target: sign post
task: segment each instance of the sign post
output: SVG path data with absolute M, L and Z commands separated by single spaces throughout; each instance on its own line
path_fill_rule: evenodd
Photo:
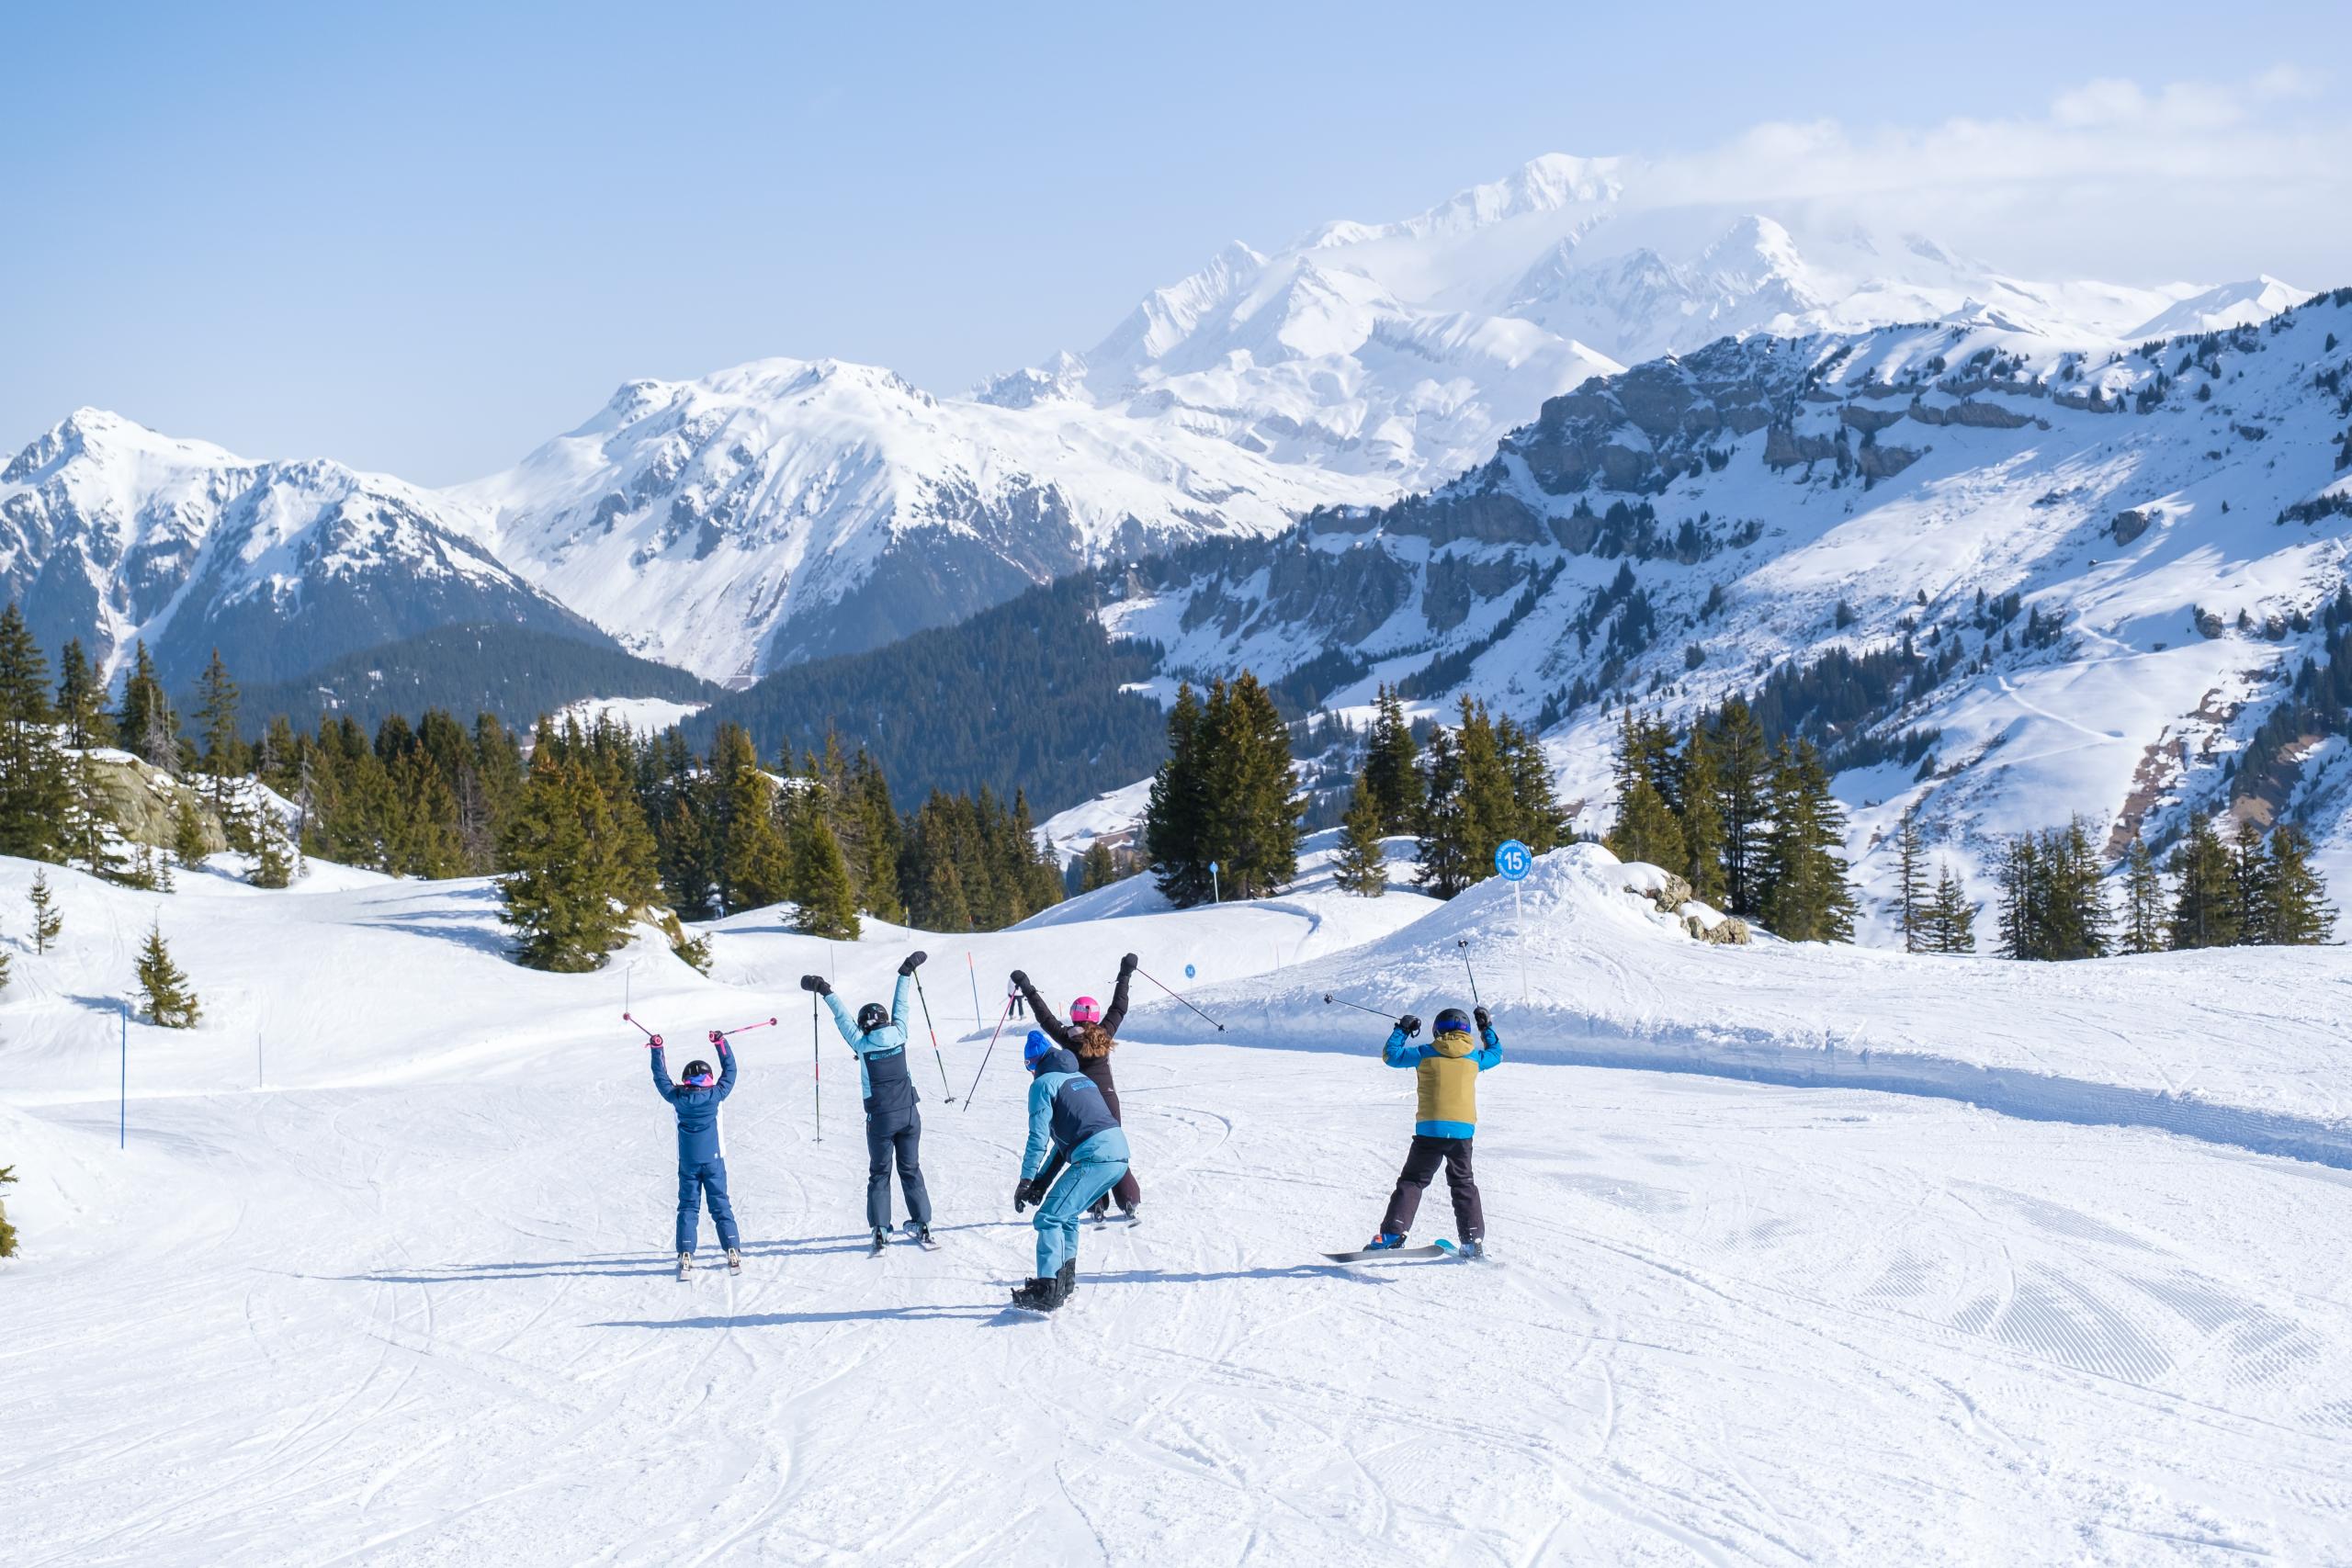
M 1526 953 L 1527 939 L 1520 886 L 1532 868 L 1532 853 L 1523 842 L 1512 838 L 1502 842 L 1495 852 L 1494 862 L 1498 872 L 1511 885 L 1514 899 L 1514 916 L 1519 931 L 1523 1003 L 1530 1000 Z
M 1212 876 L 1213 897 L 1213 905 L 1221 901 L 1218 876 L 1220 869 L 1219 863 L 1213 861 L 1208 864 Z

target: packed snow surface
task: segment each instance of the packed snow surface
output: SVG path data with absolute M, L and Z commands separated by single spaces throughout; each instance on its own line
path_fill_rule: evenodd
M 52 868 L 67 922 L 62 948 L 17 960 L 0 1015 L 0 1152 L 24 1256 L 0 1267 L 0 1514 L 12 1563 L 1336 1562 L 2329 1561 L 2352 1553 L 2352 1218 L 2344 1170 L 2151 1130 L 2004 1117 L 1953 1100 L 1561 1065 L 1575 1010 L 1670 1035 L 1843 1009 L 1860 1018 L 1904 993 L 2107 1082 L 2210 1065 L 2248 1099 L 2275 1070 L 2315 1115 L 2342 1058 L 2339 953 L 2278 954 L 2263 983 L 2182 960 L 2046 969 L 1697 943 L 1624 889 L 1654 875 L 1579 850 L 1544 862 L 1513 926 L 1508 891 L 1360 901 L 1322 890 L 1202 911 L 1102 914 L 976 938 L 875 929 L 853 945 L 792 936 L 763 910 L 714 927 L 715 979 L 694 976 L 650 936 L 592 976 L 531 975 L 503 959 L 487 885 L 401 883 L 325 866 L 281 894 L 189 873 L 173 896 L 127 893 Z M 1116 1057 L 1146 1221 L 1085 1232 L 1077 1299 L 1047 1320 L 1003 1305 L 1034 1242 L 1008 1204 L 1023 1134 L 1017 1040 L 986 1041 L 1014 964 L 1054 997 L 1104 990 L 1125 950 L 1220 1017 L 1181 1034 L 1166 1000 L 1130 1025 Z M 1481 1082 L 1477 1162 L 1498 1262 L 1329 1266 L 1318 1255 L 1371 1235 L 1410 1128 L 1413 1078 L 1379 1064 L 1383 1021 L 1321 1004 L 1320 987 L 1423 1013 L 1460 999 L 1465 938 L 1508 1055 Z M 917 943 L 948 1087 L 919 1023 L 914 1051 L 942 1250 L 863 1257 L 863 1156 L 850 1060 L 827 1026 L 812 1079 L 800 971 L 871 998 Z M 670 1278 L 673 1132 L 623 1002 L 693 1055 L 707 1028 L 750 1023 L 725 1132 L 746 1271 Z M 117 1150 L 118 996 L 137 939 L 156 916 L 207 1007 L 195 1032 L 129 1029 L 129 1148 Z M 1423 1202 L 1415 1239 L 1452 1234 L 1442 1190 Z M 5 861 L 0 908 L 20 910 L 31 866 Z M 1529 1004 L 1506 954 L 1526 934 Z

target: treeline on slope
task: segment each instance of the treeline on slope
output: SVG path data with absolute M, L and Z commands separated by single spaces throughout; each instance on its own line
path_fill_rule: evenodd
M 2324 637 L 2320 657 L 2305 660 L 2297 671 L 2288 695 L 2274 705 L 2237 757 L 2231 774 L 2233 799 L 2256 799 L 2274 808 L 2284 804 L 2301 773 L 2299 749 L 2307 738 L 2335 736 L 2352 739 L 2352 587 L 2342 587 L 2320 615 Z
M 168 885 L 140 845 L 126 858 L 92 774 L 94 751 L 119 743 L 209 802 L 229 847 L 256 856 L 254 881 L 282 887 L 296 870 L 278 811 L 253 795 L 253 779 L 293 804 L 300 852 L 390 874 L 431 878 L 498 874 L 524 961 L 548 968 L 594 968 L 639 914 L 667 907 L 695 918 L 790 901 L 800 930 L 854 936 L 861 914 L 956 930 L 996 930 L 1060 899 L 1058 863 L 1037 847 L 1026 797 L 936 792 L 902 817 L 879 760 L 827 738 L 823 751 L 781 752 L 770 772 L 740 727 L 722 727 L 710 753 L 695 755 L 678 730 L 642 737 L 606 718 L 588 727 L 540 717 L 529 753 L 494 713 L 465 725 L 445 710 L 385 716 L 371 736 L 351 713 L 324 716 L 307 732 L 280 714 L 245 740 L 241 693 L 216 653 L 199 686 L 197 734 L 187 734 L 142 644 L 114 707 L 77 641 L 63 649 L 58 682 L 13 604 L 0 614 L 0 852 L 70 864 L 138 886 Z M 183 805 L 177 854 L 190 864 L 219 846 Z M 673 919 L 673 942 L 691 959 L 702 953 Z
M 722 694 L 718 685 L 683 670 L 547 631 L 503 623 L 444 626 L 418 637 L 338 658 L 295 680 L 246 687 L 244 710 L 254 715 L 309 715 L 325 711 L 347 715 L 371 731 L 392 714 L 416 715 L 434 708 L 458 714 L 490 713 L 511 727 L 529 727 L 540 716 L 591 698 L 644 697 L 707 704 Z
M 1621 718 L 1614 766 L 1617 815 L 1605 843 L 1623 859 L 1654 863 L 1684 878 L 1697 899 L 1761 925 L 1788 941 L 1851 942 L 1857 906 L 1843 852 L 1844 809 L 1830 792 L 1830 772 L 1812 739 L 1784 736 L 1774 746 L 1747 700 L 1736 696 L 1682 728 L 1628 708 Z
M 1121 688 L 1153 678 L 1159 651 L 1149 644 L 1109 638 L 1091 612 L 1096 590 L 1093 577 L 1080 573 L 1035 589 L 955 626 L 922 631 L 877 649 L 790 667 L 726 697 L 687 725 L 688 739 L 707 746 L 722 724 L 738 724 L 765 749 L 835 732 L 867 750 L 908 790 L 965 793 L 1024 784 L 1042 812 L 1058 811 L 1108 787 L 1148 773 L 1163 758 L 1165 714 L 1155 698 Z
M 2281 822 L 2267 835 L 2251 818 L 2241 821 L 2233 841 L 2226 844 L 2208 816 L 2193 814 L 2184 838 L 2162 867 L 2144 840 L 2134 839 L 2123 860 L 2115 899 L 2111 900 L 2093 830 L 2080 817 L 2063 827 L 2011 836 L 2004 842 L 1997 863 L 1997 953 L 2011 959 L 2060 961 L 2180 949 L 2261 945 L 2318 945 L 2330 940 L 2336 914 L 2311 862 L 2311 840 L 2298 826 Z M 1937 942 L 1941 890 L 1928 896 L 1919 874 L 1918 827 L 1906 816 L 1898 842 L 1897 922 L 1910 951 L 1971 951 Z

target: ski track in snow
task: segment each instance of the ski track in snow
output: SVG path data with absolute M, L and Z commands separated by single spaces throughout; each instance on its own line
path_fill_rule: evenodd
M 1384 952 L 1426 903 L 1295 892 L 1279 904 L 1085 919 L 966 940 L 886 931 L 832 952 L 754 913 L 715 928 L 718 982 L 694 977 L 650 942 L 627 953 L 639 1012 L 677 1032 L 774 1010 L 786 1027 L 747 1034 L 726 1131 L 745 1272 L 726 1275 L 706 1219 L 695 1278 L 671 1278 L 672 1129 L 617 1011 L 623 977 L 526 976 L 481 943 L 477 888 L 397 885 L 324 868 L 305 890 L 269 897 L 195 874 L 162 899 L 60 874 L 67 947 L 18 968 L 44 979 L 0 1011 L 1 1124 L 27 1255 L 0 1271 L 0 1517 L 15 1564 L 559 1562 L 638 1563 L 2186 1562 L 2352 1557 L 2352 1174 L 2147 1129 L 2019 1120 L 1944 1099 L 1555 1063 L 1497 1000 L 1509 1058 L 1481 1082 L 1477 1161 L 1498 1261 L 1327 1265 L 1318 1254 L 1370 1235 L 1410 1132 L 1414 1080 L 1378 1063 L 1375 1026 L 1343 1055 L 1304 1017 L 1238 1020 L 1222 1044 L 1170 1033 L 1165 1003 L 1117 1055 L 1145 1223 L 1085 1228 L 1076 1301 L 1042 1320 L 1003 1304 L 1035 1243 L 1007 1200 L 1024 1132 L 1018 1055 L 1001 1041 L 972 1106 L 927 1099 L 923 1156 L 944 1248 L 864 1257 L 864 1155 L 845 1056 L 826 1026 L 822 1142 L 787 977 L 836 960 L 846 992 L 876 995 L 907 944 L 931 944 L 943 1014 L 967 944 L 989 976 L 1024 961 L 1051 995 L 1095 989 L 1128 947 L 1171 979 L 1187 961 L 1277 990 Z M 134 1030 L 130 1149 L 115 1151 L 114 1024 L 96 1012 L 119 939 L 160 908 L 212 1021 L 191 1036 Z M 1628 986 L 1649 959 L 1600 919 L 1553 912 Z M 251 1033 L 264 998 L 288 1030 L 257 1091 Z M 979 1069 L 986 1032 L 943 1044 L 959 1097 Z M 1442 1178 L 1424 1200 L 1416 1239 L 1453 1234 Z M 2120 1015 L 2108 1047 L 2120 1073 L 2138 1067 Z M 1460 959 L 1428 931 L 1432 973 Z M 1440 919 L 1484 919 L 1476 894 Z

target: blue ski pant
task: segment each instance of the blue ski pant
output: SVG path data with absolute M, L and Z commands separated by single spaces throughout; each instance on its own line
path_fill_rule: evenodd
M 919 1160 L 922 1126 L 919 1114 L 910 1108 L 902 1113 L 869 1112 L 865 1122 L 870 1165 L 865 1213 L 870 1228 L 889 1229 L 891 1223 L 890 1174 L 894 1160 L 911 1221 L 926 1226 L 932 1219 L 932 1210 Z
M 1098 1134 L 1079 1145 L 1068 1166 L 1041 1203 L 1033 1223 L 1038 1233 L 1036 1256 L 1038 1277 L 1054 1277 L 1065 1260 L 1075 1258 L 1080 1219 L 1088 1208 L 1119 1181 L 1128 1171 L 1129 1153 L 1124 1135 L 1115 1128 Z
M 695 1247 L 701 1205 L 706 1194 L 721 1247 L 730 1250 L 739 1248 L 740 1237 L 729 1191 L 723 1157 L 680 1168 L 675 1240 L 675 1250 L 691 1253 Z

